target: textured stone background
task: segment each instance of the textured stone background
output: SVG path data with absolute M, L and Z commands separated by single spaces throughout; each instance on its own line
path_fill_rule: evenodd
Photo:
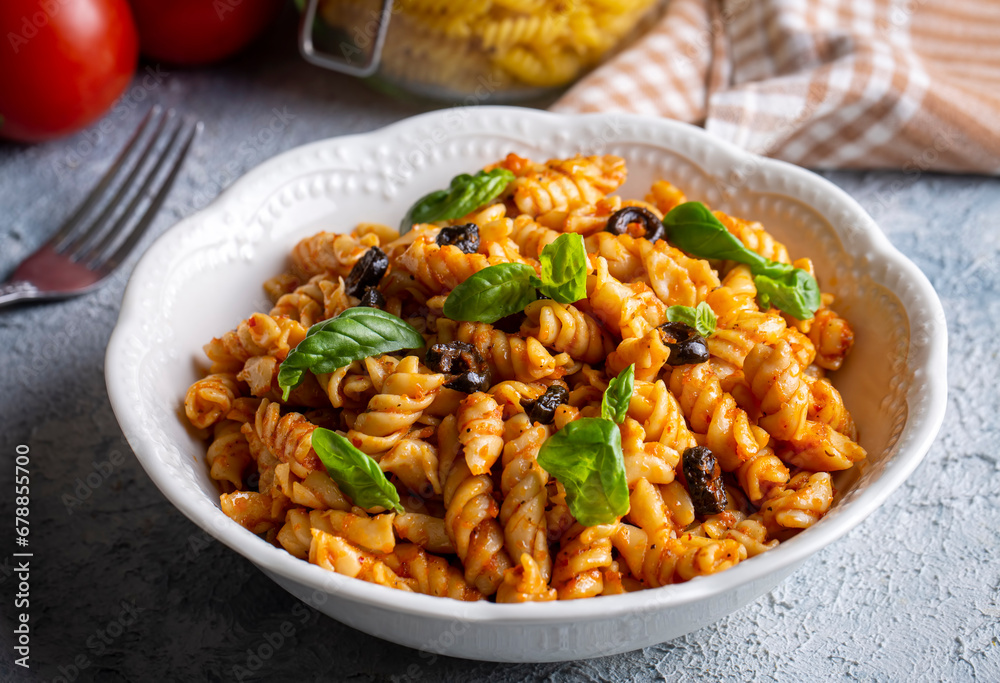
M 893 173 L 832 173 L 827 176 L 858 199 L 877 219 L 892 241 L 927 273 L 945 304 L 950 332 L 950 404 L 942 433 L 917 472 L 867 522 L 811 560 L 769 595 L 704 630 L 645 650 L 586 662 L 540 665 L 497 665 L 429 656 L 367 636 L 303 607 L 240 556 L 214 543 L 163 499 L 135 460 L 113 417 L 103 384 L 104 349 L 116 319 L 127 271 L 97 293 L 67 302 L 0 312 L 0 512 L 0 676 L 1 680 L 193 681 L 252 680 L 284 681 L 377 680 L 401 676 L 416 662 L 423 680 L 590 680 L 703 679 L 1000 680 L 1000 522 L 997 340 L 1000 330 L 1000 179 Z M 233 179 L 276 152 L 328 136 L 372 130 L 423 109 L 381 96 L 343 77 L 309 67 L 296 58 L 287 29 L 252 56 L 211 70 L 166 73 L 135 87 L 113 129 L 91 145 L 85 135 L 29 149 L 0 143 L 0 278 L 45 239 L 104 169 L 150 102 L 172 105 L 200 116 L 207 126 L 182 179 L 152 228 L 156 235 L 205 204 Z M 10 644 L 15 580 L 8 573 L 13 542 L 12 463 L 15 444 L 30 444 L 32 459 L 31 677 L 14 665 Z M 283 624 L 295 634 L 262 661 L 252 657 Z M 264 133 L 276 109 L 292 117 L 278 134 Z M 83 483 L 94 471 L 103 472 L 96 488 Z

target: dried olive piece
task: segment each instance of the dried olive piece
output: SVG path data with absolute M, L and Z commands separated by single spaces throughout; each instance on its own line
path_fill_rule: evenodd
M 345 281 L 345 290 L 349 295 L 360 298 L 366 287 L 374 287 L 378 285 L 388 268 L 389 262 L 386 254 L 378 247 L 370 247 L 354 265 Z
M 464 253 L 469 254 L 475 253 L 479 248 L 480 240 L 479 232 L 477 224 L 472 223 L 461 226 L 444 227 L 440 230 L 436 238 L 435 243 L 439 246 L 444 246 L 449 245 L 454 246 Z
M 693 503 L 695 514 L 701 516 L 716 514 L 724 511 L 728 503 L 726 490 L 723 482 L 721 470 L 715 457 L 711 450 L 702 446 L 686 448 L 682 455 L 682 468 Z
M 479 372 L 471 370 L 455 377 L 443 386 L 465 393 L 472 393 L 489 390 L 490 385 L 490 378 L 489 371 Z
M 553 384 L 547 388 L 544 394 L 534 400 L 522 400 L 521 405 L 532 422 L 538 422 L 544 424 L 551 424 L 554 420 L 555 412 L 559 405 L 566 403 L 570 397 L 567 389 L 560 385 Z
M 653 242 L 665 239 L 665 229 L 663 223 L 656 215 L 646 208 L 634 206 L 629 206 L 612 213 L 608 220 L 605 230 L 616 235 L 624 235 L 630 223 L 641 223 L 645 231 L 644 237 Z
M 379 290 L 372 286 L 367 286 L 360 298 L 359 306 L 364 307 L 369 307 L 373 308 L 384 309 L 386 302 L 385 298 Z
M 520 330 L 522 323 L 526 320 L 526 316 L 522 311 L 504 317 L 492 323 L 493 328 L 509 334 L 517 334 Z
M 449 374 L 459 374 L 469 370 L 478 369 L 483 361 L 476 347 L 469 343 L 458 341 L 439 343 L 432 345 L 426 352 L 425 361 L 428 368 L 435 372 Z
M 444 385 L 449 388 L 468 393 L 487 390 L 490 385 L 490 374 L 488 366 L 474 345 L 464 342 L 454 341 L 435 344 L 428 349 L 425 358 L 426 365 L 434 372 L 456 375 Z
M 673 366 L 705 362 L 709 360 L 709 352 L 706 339 L 699 334 L 693 327 L 681 322 L 667 322 L 658 328 L 663 342 L 670 351 L 667 364 Z

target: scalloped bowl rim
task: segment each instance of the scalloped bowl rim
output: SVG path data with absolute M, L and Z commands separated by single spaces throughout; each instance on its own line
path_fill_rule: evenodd
M 267 160 L 236 181 L 206 207 L 177 223 L 158 237 L 136 265 L 126 288 L 118 321 L 107 347 L 106 379 L 113 410 L 135 454 L 157 487 L 178 509 L 201 528 L 267 572 L 273 572 L 305 586 L 363 604 L 415 615 L 457 618 L 470 623 L 563 623 L 661 610 L 702 600 L 794 567 L 857 526 L 893 493 L 918 465 L 931 446 L 943 420 L 946 404 L 946 368 L 947 336 L 942 305 L 926 276 L 895 248 L 858 203 L 830 181 L 792 164 L 757 156 L 710 135 L 701 128 L 670 120 L 614 113 L 619 119 L 667 128 L 725 154 L 731 163 L 752 163 L 792 178 L 829 196 L 858 224 L 872 227 L 861 236 L 875 256 L 900 268 L 915 292 L 907 297 L 897 293 L 913 328 L 922 320 L 929 331 L 925 342 L 914 349 L 912 337 L 909 346 L 910 363 L 918 370 L 928 400 L 919 425 L 909 413 L 900 438 L 909 448 L 900 450 L 878 478 L 845 504 L 836 518 L 826 519 L 774 549 L 723 572 L 681 584 L 594 599 L 508 605 L 484 601 L 468 603 L 394 590 L 336 574 L 298 559 L 281 548 L 275 547 L 225 517 L 216 503 L 213 515 L 195 503 L 201 493 L 185 488 L 172 479 L 168 470 L 153 456 L 159 446 L 142 429 L 143 414 L 124 394 L 126 369 L 120 360 L 128 334 L 139 334 L 143 313 L 138 293 L 150 277 L 152 263 L 170 242 L 182 239 L 200 217 L 222 212 L 241 191 L 289 159 L 324 148 L 414 130 L 451 110 L 424 113 L 367 133 L 331 138 L 300 146 Z M 599 122 L 612 114 L 565 115 L 514 107 L 483 106 L 475 109 L 486 114 L 499 111 L 533 121 L 578 120 Z

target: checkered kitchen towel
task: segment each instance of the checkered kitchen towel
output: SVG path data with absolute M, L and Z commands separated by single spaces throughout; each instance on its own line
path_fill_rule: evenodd
M 711 133 L 749 150 L 813 168 L 888 168 L 1000 174 L 1000 0 L 670 0 L 664 17 L 638 42 L 582 80 L 555 104 L 553 110 L 565 112 L 621 111 L 664 116 L 702 125 Z

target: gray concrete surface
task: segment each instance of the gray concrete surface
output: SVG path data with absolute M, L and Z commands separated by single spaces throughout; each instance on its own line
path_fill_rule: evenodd
M 132 455 L 112 414 L 103 383 L 104 348 L 114 326 L 127 271 L 97 293 L 67 302 L 0 313 L 0 681 L 343 681 L 404 680 L 415 670 L 420 680 L 782 680 L 1000 680 L 1000 455 L 997 340 L 1000 329 L 1000 179 L 909 173 L 831 173 L 827 174 L 876 216 L 891 240 L 928 274 L 945 304 L 951 336 L 949 407 L 943 431 L 922 466 L 888 502 L 855 531 L 816 556 L 775 591 L 711 627 L 642 651 L 585 662 L 541 665 L 500 665 L 429 656 L 364 635 L 303 607 L 241 557 L 208 539 L 159 494 Z M 350 80 L 306 66 L 294 54 L 288 22 L 254 54 L 222 66 L 190 72 L 168 70 L 137 85 L 108 132 L 91 144 L 93 134 L 29 148 L 0 144 L 0 277 L 44 240 L 104 169 L 150 101 L 198 114 L 207 125 L 186 173 L 152 228 L 156 235 L 206 203 L 236 177 L 276 152 L 328 136 L 372 130 L 423 109 L 382 96 Z M 31 448 L 30 672 L 14 665 L 13 484 L 15 446 Z M 278 111 L 284 122 L 274 135 L 263 133 Z

